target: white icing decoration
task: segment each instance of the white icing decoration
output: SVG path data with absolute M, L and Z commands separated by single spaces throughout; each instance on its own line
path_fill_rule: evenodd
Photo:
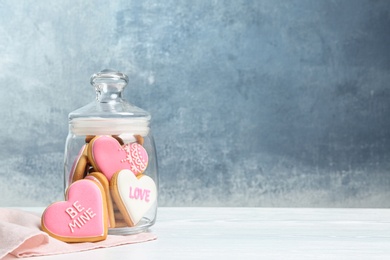
M 142 172 L 146 169 L 148 163 L 144 161 L 146 160 L 142 160 L 142 157 L 139 152 L 139 148 L 137 143 L 130 143 L 132 144 L 127 144 L 123 146 L 122 146 L 121 150 L 125 151 L 126 153 L 126 158 L 121 160 L 121 162 L 127 162 L 131 165 L 131 170 L 135 172 L 135 173 Z

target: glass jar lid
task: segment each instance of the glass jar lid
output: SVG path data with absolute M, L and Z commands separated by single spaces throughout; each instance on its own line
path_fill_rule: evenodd
M 90 83 L 94 86 L 96 93 L 96 100 L 74 111 L 69 114 L 69 123 L 70 131 L 77 135 L 117 135 L 125 133 L 129 134 L 133 133 L 145 136 L 149 133 L 149 123 L 151 118 L 150 114 L 146 111 L 129 103 L 122 98 L 122 93 L 128 82 L 128 77 L 123 73 L 114 70 L 106 69 L 91 76 Z

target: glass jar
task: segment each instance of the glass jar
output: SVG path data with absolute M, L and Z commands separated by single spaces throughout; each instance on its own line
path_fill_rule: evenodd
M 155 145 L 150 127 L 151 114 L 125 101 L 121 95 L 128 82 L 128 77 L 123 73 L 107 69 L 91 76 L 90 81 L 96 92 L 96 100 L 74 111 L 69 114 L 69 130 L 65 147 L 64 176 L 65 190 L 74 182 L 83 179 L 91 179 L 102 185 L 106 194 L 109 234 L 132 234 L 144 231 L 155 223 L 157 210 L 158 176 L 158 170 Z

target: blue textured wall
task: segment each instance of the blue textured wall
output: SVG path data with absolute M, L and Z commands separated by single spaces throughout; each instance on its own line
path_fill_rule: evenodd
M 114 68 L 128 74 L 132 82 L 126 90 L 126 99 L 153 113 L 152 125 L 158 149 L 161 186 L 160 205 L 282 206 L 355 207 L 390 207 L 390 2 L 386 0 L 314 1 L 310 0 L 290 1 L 41 1 L 21 1 L 1 0 L 0 5 L 0 111 L 1 115 L 0 138 L 0 206 L 46 205 L 62 197 L 62 165 L 68 113 L 94 99 L 94 89 L 88 84 L 90 75 L 105 68 Z

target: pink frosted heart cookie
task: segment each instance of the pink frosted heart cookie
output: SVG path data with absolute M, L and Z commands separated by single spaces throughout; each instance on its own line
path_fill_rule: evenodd
M 42 215 L 41 222 L 42 230 L 55 238 L 65 242 L 94 242 L 106 239 L 108 230 L 106 198 L 102 186 L 94 181 L 83 179 L 72 183 L 67 190 L 66 197 L 66 201 L 62 201 L 54 203 L 47 207 Z
M 118 171 L 125 169 L 129 169 L 136 175 L 143 173 L 147 167 L 148 161 L 148 155 L 143 146 L 137 143 L 131 143 L 122 145 L 114 138 L 110 136 L 97 136 L 91 140 L 88 146 L 88 157 L 90 162 L 95 170 L 101 172 L 106 176 L 108 180 L 111 180 L 112 176 Z
M 97 136 L 94 135 L 87 135 L 85 139 L 85 142 L 88 143 L 95 137 Z M 122 145 L 124 144 L 123 140 L 117 135 L 112 135 L 113 139 L 114 138 Z
M 129 170 L 122 170 L 114 174 L 110 182 L 110 189 L 112 197 L 123 216 L 125 221 L 128 226 L 135 226 L 156 202 L 157 196 L 157 188 L 155 182 L 149 176 L 143 175 L 134 176 L 134 173 Z

